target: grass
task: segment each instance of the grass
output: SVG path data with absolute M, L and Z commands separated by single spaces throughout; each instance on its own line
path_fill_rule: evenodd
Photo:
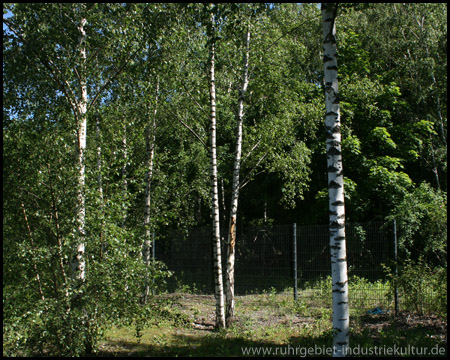
M 96 354 L 102 356 L 246 356 L 266 355 L 279 356 L 330 355 L 324 351 L 331 350 L 332 338 L 331 279 L 326 278 L 305 284 L 298 292 L 298 300 L 294 302 L 292 287 L 282 291 L 272 288 L 262 290 L 260 294 L 248 294 L 236 297 L 236 314 L 234 322 L 227 330 L 214 330 L 215 316 L 215 300 L 213 295 L 201 295 L 195 287 L 183 286 L 175 293 L 153 296 L 146 307 L 134 308 L 132 312 L 124 312 L 123 318 L 110 317 L 116 323 L 108 325 L 101 339 Z M 373 281 L 353 276 L 349 279 L 350 309 L 350 349 L 359 349 L 360 353 L 354 355 L 380 355 L 372 352 L 380 348 L 386 351 L 381 355 L 392 356 L 408 355 L 400 352 L 387 353 L 391 350 L 415 351 L 417 355 L 447 355 L 447 298 L 443 275 L 439 273 L 439 286 L 433 286 L 425 292 L 418 276 L 408 276 L 400 289 L 400 305 L 402 312 L 394 318 L 391 282 Z M 27 313 L 26 318 L 4 324 L 4 355 L 50 355 L 54 346 L 57 353 L 66 345 L 73 348 L 79 343 L 65 340 L 73 335 L 72 323 L 62 324 L 58 315 L 49 318 L 46 328 L 38 324 L 41 312 Z M 375 316 L 366 311 L 380 307 L 383 311 Z M 53 346 L 47 339 L 54 341 Z M 102 322 L 102 331 L 106 324 Z
M 215 301 L 213 295 L 177 294 L 169 294 L 157 296 L 171 302 L 171 316 L 150 322 L 136 334 L 135 327 L 112 327 L 106 331 L 104 340 L 100 345 L 99 356 L 246 356 L 269 355 L 275 356 L 292 355 L 303 356 L 308 349 L 317 355 L 331 347 L 332 341 L 331 319 L 332 313 L 328 306 L 311 306 L 310 300 L 302 300 L 294 302 L 290 291 L 278 293 L 274 290 L 258 295 L 237 296 L 236 301 L 236 318 L 230 328 L 218 331 L 214 329 L 214 310 Z M 351 310 L 351 348 L 374 349 L 381 346 L 381 350 L 396 347 L 411 352 L 411 346 L 443 352 L 447 353 L 447 335 L 446 321 L 432 316 L 418 316 L 408 313 L 402 313 L 395 319 L 391 313 L 370 316 L 366 311 Z

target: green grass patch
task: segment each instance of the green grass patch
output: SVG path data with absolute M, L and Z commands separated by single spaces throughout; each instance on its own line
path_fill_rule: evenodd
M 295 355 L 300 356 L 307 351 L 317 351 L 313 354 L 319 355 L 332 346 L 332 310 L 328 307 L 310 307 L 305 300 L 294 302 L 290 291 L 278 293 L 270 290 L 260 295 L 237 296 L 236 301 L 236 316 L 232 326 L 227 329 L 218 331 L 214 330 L 214 319 L 215 301 L 213 296 L 189 294 L 161 295 L 160 300 L 165 297 L 172 304 L 170 308 L 171 318 L 176 320 L 151 321 L 139 331 L 141 335 L 137 338 L 134 326 L 114 326 L 106 331 L 104 340 L 100 346 L 99 356 L 197 356 L 201 357 L 230 356 L 272 356 Z M 411 346 L 427 349 L 439 349 L 442 355 L 447 355 L 446 344 L 447 339 L 446 322 L 437 317 L 415 315 L 411 313 L 401 313 L 397 319 L 390 313 L 373 315 L 354 310 L 351 316 L 351 347 L 367 351 L 376 349 L 388 351 L 389 346 L 396 350 L 411 351 Z

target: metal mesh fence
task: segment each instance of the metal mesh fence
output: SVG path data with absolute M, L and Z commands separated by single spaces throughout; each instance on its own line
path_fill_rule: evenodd
M 292 224 L 266 227 L 250 227 L 238 229 L 236 247 L 235 276 L 235 295 L 242 295 L 267 291 L 284 291 L 295 288 L 294 279 L 297 277 L 298 299 L 310 305 L 327 305 L 317 300 L 331 301 L 331 281 L 326 278 L 331 276 L 328 226 L 296 226 L 296 249 L 294 249 L 294 228 Z M 382 223 L 350 224 L 346 225 L 348 270 L 349 268 L 350 304 L 353 308 L 392 307 L 392 301 L 388 298 L 391 290 L 383 281 L 385 276 L 382 265 L 393 259 L 394 251 L 392 229 L 384 227 Z M 156 259 L 164 262 L 174 275 L 168 282 L 169 291 L 188 289 L 199 293 L 212 294 L 214 289 L 211 228 L 195 228 L 183 233 L 170 231 L 166 236 L 161 236 L 156 246 Z M 222 240 L 222 267 L 225 274 L 226 258 L 226 243 Z M 222 229 L 222 239 L 226 238 L 226 230 Z M 293 257 L 296 251 L 296 265 Z

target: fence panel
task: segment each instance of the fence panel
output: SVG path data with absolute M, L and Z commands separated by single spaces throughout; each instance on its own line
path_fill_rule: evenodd
M 259 292 L 273 288 L 281 290 L 290 285 L 292 286 L 292 234 L 291 225 L 280 225 L 282 226 L 264 227 L 251 227 L 241 231 L 237 237 L 237 243 L 235 273 L 235 290 L 236 294 L 242 294 Z
M 291 224 L 266 227 L 250 227 L 238 229 L 236 247 L 235 278 L 235 293 L 239 295 L 258 293 L 272 289 L 279 291 L 294 287 L 294 261 L 293 226 Z M 393 237 L 389 229 L 385 229 L 382 223 L 374 223 L 350 224 L 346 226 L 347 245 L 347 254 L 350 282 L 350 305 L 354 307 L 389 306 L 386 302 L 387 286 L 373 284 L 385 278 L 381 264 L 389 262 L 393 255 Z M 186 287 L 205 294 L 214 292 L 211 228 L 195 228 L 185 233 L 169 232 L 157 242 L 156 259 L 163 261 L 175 275 L 169 282 L 169 290 Z M 297 282 L 299 299 L 306 301 L 313 307 L 315 297 L 331 298 L 331 283 L 325 280 L 331 273 L 328 225 L 323 226 L 296 226 Z M 226 243 L 222 241 L 222 262 L 224 275 L 226 264 Z M 222 229 L 222 239 L 226 239 L 226 230 Z

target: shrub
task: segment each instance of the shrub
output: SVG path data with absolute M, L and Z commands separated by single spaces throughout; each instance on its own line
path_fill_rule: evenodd
M 447 257 L 447 200 L 446 193 L 433 189 L 428 183 L 423 183 L 411 193 L 406 195 L 403 200 L 395 208 L 387 220 L 391 223 L 395 218 L 397 222 L 399 256 L 405 258 L 410 258 L 414 260 L 418 260 L 417 253 L 429 264 L 433 266 L 446 267 Z
M 408 260 L 399 268 L 399 273 L 398 277 L 388 270 L 388 275 L 392 280 L 392 294 L 396 283 L 399 291 L 400 303 L 401 309 L 416 312 L 419 314 L 430 313 L 434 313 L 446 317 L 447 313 L 447 271 L 446 267 L 438 267 L 432 268 L 420 257 L 418 261 Z

